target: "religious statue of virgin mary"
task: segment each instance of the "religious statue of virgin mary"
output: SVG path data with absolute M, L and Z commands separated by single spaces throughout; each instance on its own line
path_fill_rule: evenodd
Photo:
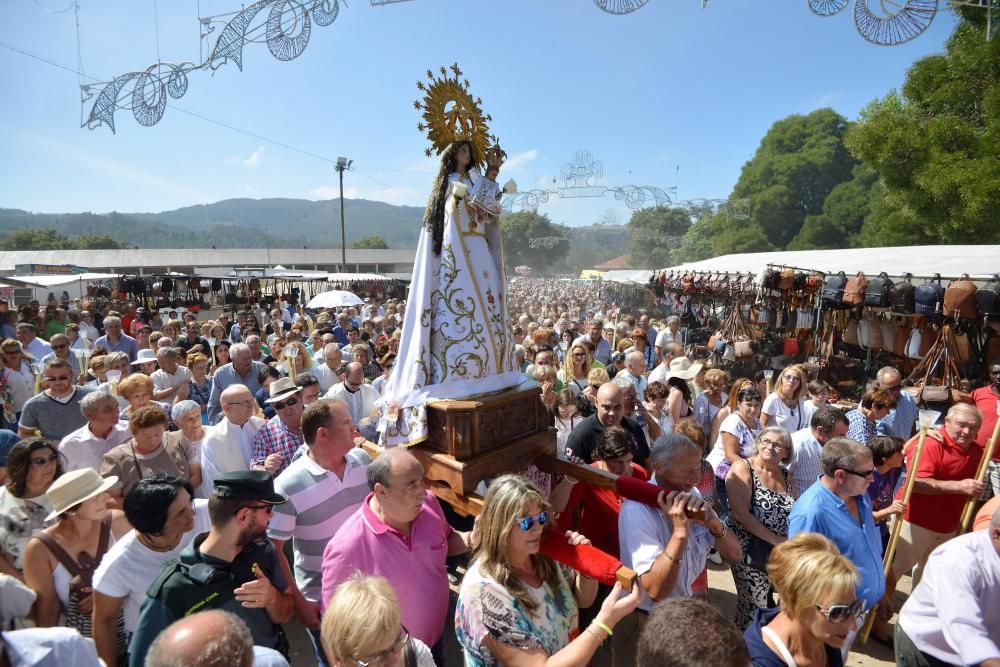
M 515 361 L 506 302 L 501 235 L 496 221 L 480 215 L 469 205 L 469 192 L 481 177 L 479 168 L 489 158 L 489 166 L 498 168 L 504 154 L 497 143 L 489 149 L 486 120 L 464 84 L 457 79 L 461 74 L 454 65 L 455 77 L 434 78 L 428 87 L 418 84 L 427 93 L 424 106 L 429 135 L 440 155 L 440 167 L 425 210 L 405 312 L 398 355 L 382 396 L 380 426 L 383 445 L 413 445 L 427 439 L 426 403 L 436 400 L 465 398 L 513 387 L 523 380 Z

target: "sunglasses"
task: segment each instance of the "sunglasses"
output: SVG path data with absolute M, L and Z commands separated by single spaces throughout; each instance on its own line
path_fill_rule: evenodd
M 34 458 L 30 460 L 30 465 L 34 467 L 40 468 L 52 463 L 58 461 L 59 457 L 58 453 L 54 453 L 46 457 L 40 457 Z
M 53 344 L 52 343 L 51 348 L 57 350 L 61 349 L 65 349 L 70 346 L 67 345 L 69 344 Z
M 861 478 L 866 479 L 873 476 L 875 470 L 874 468 L 870 470 L 862 472 L 852 470 L 844 468 L 838 468 L 838 469 L 850 474 Z
M 287 407 L 295 406 L 298 402 L 298 399 L 293 397 L 288 399 L 287 401 L 274 403 L 272 405 L 276 411 L 280 411 Z
M 548 520 L 548 511 L 542 511 L 537 517 L 531 516 L 524 517 L 517 520 L 518 526 L 522 532 L 528 532 L 535 526 L 536 522 L 540 527 L 545 525 Z
M 44 379 L 49 382 L 65 382 L 71 380 L 70 376 L 66 375 L 67 376 L 47 377 Z
M 264 505 L 254 505 L 246 506 L 247 509 L 256 510 L 263 510 L 269 514 L 272 514 L 274 510 L 274 506 L 269 504 Z
M 849 604 L 838 604 L 830 606 L 827 610 L 823 608 L 818 604 L 814 605 L 827 620 L 834 623 L 839 623 L 851 618 L 855 618 L 859 616 L 864 609 L 864 600 L 856 600 Z

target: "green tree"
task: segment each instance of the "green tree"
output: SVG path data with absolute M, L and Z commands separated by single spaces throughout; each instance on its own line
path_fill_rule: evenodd
M 129 247 L 128 245 L 117 240 L 113 237 L 107 234 L 87 234 L 79 237 L 71 242 L 74 248 L 79 249 L 120 249 Z
M 347 245 L 348 247 L 354 249 L 388 249 L 389 247 L 384 237 L 376 235 L 358 238 Z
M 671 259 L 674 265 L 708 259 L 715 255 L 712 243 L 712 237 L 714 233 L 712 216 L 706 216 L 694 223 L 683 236 L 678 247 L 671 251 Z
M 712 243 L 715 253 L 750 252 L 777 248 L 784 249 L 798 235 L 808 216 L 822 215 L 825 200 L 837 185 L 852 179 L 852 170 L 857 163 L 843 144 L 843 137 L 848 127 L 847 120 L 829 108 L 817 110 L 807 115 L 793 115 L 774 123 L 763 138 L 753 158 L 745 164 L 730 199 L 745 199 L 749 204 L 750 220 L 720 219 L 718 233 Z
M 569 228 L 563 225 L 552 223 L 546 215 L 526 211 L 503 215 L 500 220 L 504 254 L 505 270 L 511 275 L 515 266 L 524 265 L 531 267 L 536 275 L 547 273 L 551 267 L 564 259 L 569 251 Z
M 660 206 L 635 210 L 627 226 L 630 238 L 629 253 L 630 266 L 641 268 L 657 269 L 671 266 L 671 251 L 679 242 L 691 226 L 691 217 L 686 209 Z
M 1000 241 L 1000 99 L 1000 38 L 988 42 L 983 38 L 985 12 L 962 12 L 962 18 L 946 44 L 945 53 L 920 59 L 910 68 L 902 89 L 873 102 L 860 113 L 860 119 L 847 134 L 846 143 L 852 153 L 878 172 L 885 199 L 876 203 L 860 234 L 864 243 L 878 245 L 933 243 L 995 243 Z
M 861 246 L 860 235 L 863 224 L 871 212 L 874 198 L 879 194 L 872 191 L 878 177 L 871 169 L 864 165 L 857 165 L 853 171 L 853 178 L 834 187 L 824 201 L 822 213 L 818 215 L 808 215 L 797 236 L 786 246 L 789 250 L 812 249 L 833 249 Z
M 5 250 L 57 250 L 74 248 L 72 242 L 65 236 L 52 229 L 21 230 L 15 231 L 0 243 L 0 247 Z

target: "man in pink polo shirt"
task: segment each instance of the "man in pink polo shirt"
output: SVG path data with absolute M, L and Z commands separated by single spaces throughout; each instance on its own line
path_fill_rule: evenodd
M 362 505 L 337 531 L 324 550 L 322 565 L 322 598 L 324 611 L 338 584 L 356 573 L 384 576 L 392 586 L 401 604 L 403 624 L 412 635 L 431 647 L 437 659 L 441 654 L 441 642 L 449 607 L 449 589 L 445 562 L 447 557 L 466 553 L 472 534 L 454 531 L 448 524 L 437 500 L 425 487 L 423 466 L 413 455 L 403 448 L 395 448 L 382 453 L 368 468 L 368 483 L 371 491 Z

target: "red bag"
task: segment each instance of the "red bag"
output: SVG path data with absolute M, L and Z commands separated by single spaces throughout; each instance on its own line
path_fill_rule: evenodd
M 783 349 L 783 354 L 787 356 L 798 356 L 800 353 L 800 347 L 798 338 L 794 337 L 789 337 L 784 340 Z

